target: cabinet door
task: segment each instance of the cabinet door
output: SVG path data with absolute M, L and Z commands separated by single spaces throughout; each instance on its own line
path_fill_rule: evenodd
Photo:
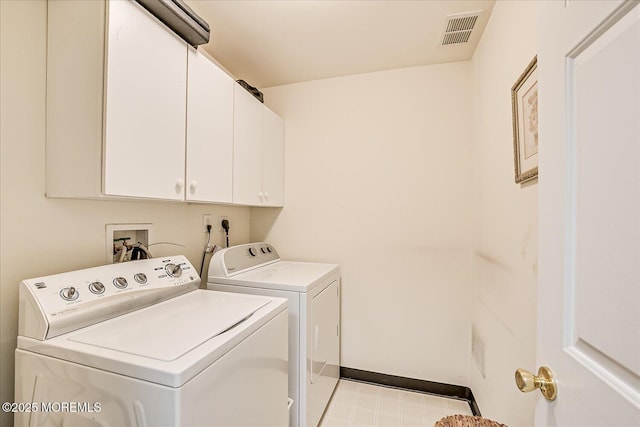
M 261 196 L 262 188 L 262 150 L 263 118 L 263 104 L 236 83 L 234 93 L 234 120 L 233 203 L 258 206 L 262 204 Z
M 233 130 L 233 102 L 234 80 L 197 50 L 189 48 L 188 59 L 187 124 L 187 142 L 186 199 L 194 201 L 217 202 L 231 203 L 232 199 Z
M 263 138 L 263 183 L 262 187 L 263 195 L 263 206 L 284 206 L 284 121 L 268 108 L 264 107 Z
M 104 138 L 104 193 L 110 195 L 182 200 L 184 195 L 186 80 L 186 64 L 187 46 L 184 42 L 137 4 L 129 1 L 110 1 L 108 5 L 108 50 L 107 54 Z

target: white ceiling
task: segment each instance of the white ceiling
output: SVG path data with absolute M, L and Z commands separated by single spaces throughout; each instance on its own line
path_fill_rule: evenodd
M 187 4 L 211 26 L 211 41 L 202 47 L 233 75 L 259 88 L 312 80 L 405 67 L 470 60 L 489 17 L 495 0 L 388 0 L 384 1 L 364 0 L 226 0 L 186 0 Z M 458 45 L 440 46 L 447 15 L 470 12 L 483 11 L 468 43 Z

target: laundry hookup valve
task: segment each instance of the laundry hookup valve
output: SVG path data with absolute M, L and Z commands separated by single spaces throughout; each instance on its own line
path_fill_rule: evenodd
M 149 250 L 140 242 L 133 244 L 129 244 L 126 242 L 132 238 L 129 237 L 120 238 L 114 239 L 113 262 L 116 263 L 124 262 L 133 260 L 150 259 L 153 257 Z

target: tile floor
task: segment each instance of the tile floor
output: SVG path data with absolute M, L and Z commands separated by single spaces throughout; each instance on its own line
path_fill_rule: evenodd
M 466 401 L 445 398 L 417 392 L 413 392 L 347 380 L 339 380 L 337 387 L 321 421 L 319 427 L 392 426 L 434 426 L 435 422 L 447 415 L 458 414 L 472 415 L 469 405 Z

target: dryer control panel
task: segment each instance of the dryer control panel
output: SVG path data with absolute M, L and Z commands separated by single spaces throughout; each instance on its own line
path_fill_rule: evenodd
M 179 256 L 149 259 L 107 265 L 21 281 L 19 289 L 19 335 L 44 340 L 146 307 L 196 289 L 200 286 L 200 278 L 196 270 L 185 257 Z
M 268 243 L 262 242 L 234 246 L 217 251 L 212 257 L 209 270 L 209 277 L 230 277 L 236 274 L 267 265 L 280 260 L 279 256 L 275 248 Z

